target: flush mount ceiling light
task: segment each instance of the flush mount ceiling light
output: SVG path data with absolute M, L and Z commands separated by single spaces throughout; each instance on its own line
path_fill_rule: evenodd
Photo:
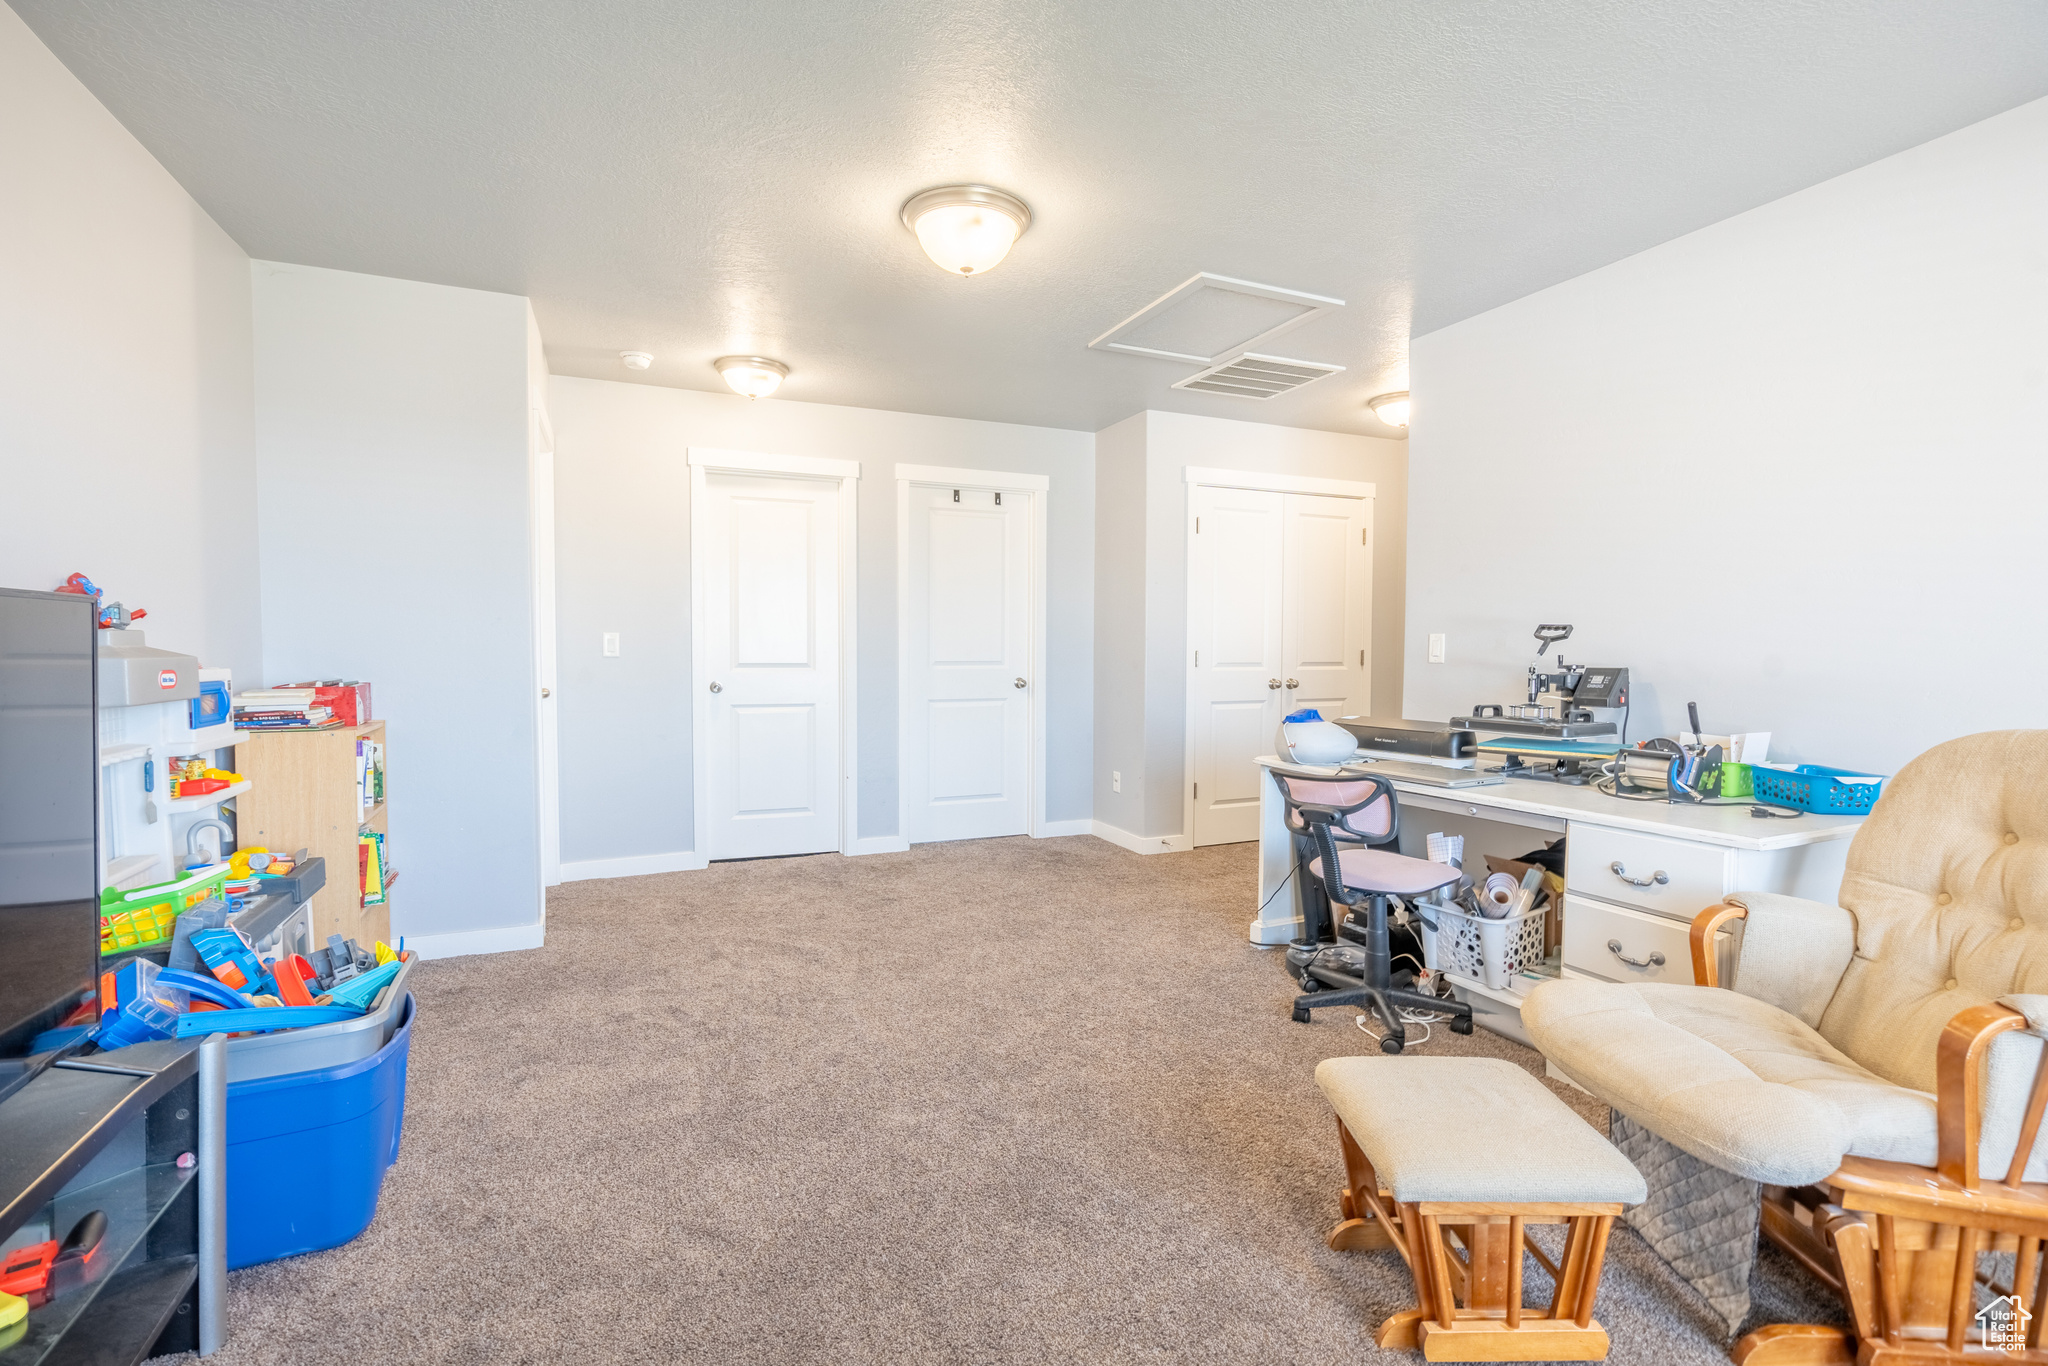
M 735 392 L 752 400 L 773 395 L 790 369 L 778 360 L 756 356 L 735 355 L 722 357 L 713 362 L 715 368 Z
M 986 185 L 959 185 L 930 189 L 910 198 L 899 214 L 904 225 L 915 234 L 928 256 L 945 271 L 966 276 L 985 273 L 1003 260 L 1016 240 L 1032 225 L 1031 211 L 1020 198 Z
M 627 369 L 638 371 L 646 371 L 651 365 L 654 356 L 642 351 L 625 351 L 620 353 L 620 359 Z
M 1410 396 L 1408 391 L 1398 391 L 1380 395 L 1368 400 L 1366 405 L 1379 420 L 1388 425 L 1405 429 L 1409 426 L 1410 408 Z

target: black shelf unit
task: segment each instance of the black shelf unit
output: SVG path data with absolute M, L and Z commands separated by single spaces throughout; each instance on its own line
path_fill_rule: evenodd
M 0 1366 L 127 1366 L 170 1351 L 211 1352 L 220 1342 L 220 1307 L 225 1275 L 225 1044 L 217 1038 L 204 1042 L 159 1042 L 57 1063 L 0 1103 L 0 1244 L 16 1246 L 62 1237 L 87 1212 L 100 1209 L 107 1218 L 106 1232 L 84 1280 L 31 1309 L 23 1322 L 0 1331 Z

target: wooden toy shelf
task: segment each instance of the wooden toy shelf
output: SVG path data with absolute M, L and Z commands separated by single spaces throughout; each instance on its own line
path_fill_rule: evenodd
M 327 861 L 328 884 L 312 901 L 315 943 L 323 943 L 329 934 L 339 934 L 365 947 L 380 939 L 391 943 L 389 889 L 384 904 L 362 905 L 358 876 L 358 835 L 371 831 L 388 834 L 388 798 L 366 808 L 358 803 L 356 744 L 363 739 L 386 745 L 386 722 L 372 721 L 361 725 L 321 730 L 280 729 L 257 732 L 242 740 L 236 754 L 237 770 L 254 785 L 237 803 L 239 846 L 289 853 L 301 848 Z

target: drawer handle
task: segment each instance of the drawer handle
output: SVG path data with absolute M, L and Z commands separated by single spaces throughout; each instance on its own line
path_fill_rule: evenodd
M 1618 860 L 1610 863 L 1610 871 L 1624 882 L 1637 887 L 1645 887 L 1653 885 L 1667 885 L 1669 881 L 1667 873 L 1663 870 L 1657 870 L 1649 877 L 1639 878 L 1627 876 L 1624 863 Z
M 1617 939 L 1610 939 L 1607 943 L 1608 950 L 1623 963 L 1636 968 L 1661 967 L 1666 963 L 1665 955 L 1657 951 L 1651 952 L 1646 960 L 1633 959 L 1624 954 L 1622 943 Z

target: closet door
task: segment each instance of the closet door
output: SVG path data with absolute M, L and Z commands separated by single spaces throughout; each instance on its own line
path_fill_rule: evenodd
M 906 672 L 900 683 L 907 698 L 901 765 L 907 838 L 913 842 L 1020 835 L 1027 831 L 1030 721 L 1030 567 L 1031 493 L 913 486 L 908 491 L 908 591 L 905 596 Z
M 1366 499 L 1287 494 L 1283 506 L 1284 578 L 1283 686 L 1287 713 L 1313 706 L 1329 721 L 1343 715 L 1370 715 L 1370 548 L 1366 545 L 1372 502 Z
M 838 848 L 839 733 L 838 534 L 836 481 L 716 472 L 704 480 L 705 513 L 693 561 L 703 584 L 705 670 L 710 680 L 707 733 L 698 739 L 709 780 L 709 858 L 716 860 L 820 852 Z
M 1257 840 L 1261 773 L 1253 759 L 1272 752 L 1283 700 L 1283 494 L 1196 486 L 1190 489 L 1190 620 L 1195 846 Z

